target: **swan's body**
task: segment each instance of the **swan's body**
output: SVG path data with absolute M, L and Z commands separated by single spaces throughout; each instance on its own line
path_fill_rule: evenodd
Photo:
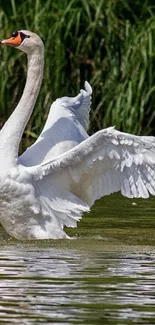
M 30 239 L 63 238 L 68 237 L 63 230 L 64 226 L 75 227 L 84 212 L 88 212 L 95 200 L 107 194 L 119 191 L 124 195 L 130 197 L 148 197 L 150 193 L 155 195 L 155 137 L 141 137 L 119 132 L 112 127 L 98 132 L 90 137 L 86 132 L 89 122 L 89 115 L 91 100 L 91 88 L 87 82 L 85 86 L 85 90 L 81 90 L 80 94 L 74 98 L 65 97 L 55 101 L 51 107 L 47 121 L 41 134 L 36 143 L 26 150 L 22 156 L 18 157 L 18 151 L 20 140 L 26 124 L 32 112 L 41 85 L 44 57 L 44 46 L 38 35 L 28 31 L 15 32 L 12 38 L 1 43 L 16 46 L 28 55 L 28 72 L 26 85 L 21 100 L 0 133 L 0 222 L 9 234 L 18 239 Z

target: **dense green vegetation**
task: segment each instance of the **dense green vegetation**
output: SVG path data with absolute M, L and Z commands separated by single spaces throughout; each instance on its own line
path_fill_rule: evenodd
M 93 88 L 93 99 L 90 132 L 93 132 L 100 128 L 115 125 L 118 129 L 139 134 L 155 134 L 154 118 L 155 114 L 155 74 L 154 70 L 155 60 L 155 5 L 154 0 L 71 0 L 28 0 L 22 1 L 16 0 L 0 0 L 0 38 L 2 39 L 10 36 L 14 30 L 23 29 L 29 29 L 39 34 L 43 39 L 45 46 L 45 69 L 42 87 L 33 116 L 28 124 L 25 134 L 28 144 L 38 135 L 47 116 L 50 105 L 56 98 L 66 95 L 75 95 L 84 84 L 84 80 L 88 80 Z M 3 47 L 0 51 L 0 121 L 2 125 L 16 105 L 21 95 L 24 85 L 26 73 L 26 56 L 13 48 Z

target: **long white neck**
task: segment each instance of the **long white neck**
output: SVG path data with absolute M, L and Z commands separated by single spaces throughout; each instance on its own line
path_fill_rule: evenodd
M 3 166 L 5 162 L 5 159 L 8 166 L 12 166 L 16 164 L 17 159 L 18 155 L 19 145 L 23 132 L 28 121 L 32 113 L 40 88 L 42 80 L 43 73 L 44 59 L 44 47 L 38 48 L 32 53 L 28 55 L 28 67 L 27 78 L 23 94 L 16 108 L 4 126 L 0 133 L 0 152 L 3 157 Z

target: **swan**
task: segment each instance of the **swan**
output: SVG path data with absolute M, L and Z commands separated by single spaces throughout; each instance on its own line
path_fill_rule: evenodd
M 13 31 L 11 38 L 1 41 L 1 45 L 10 45 L 26 53 L 28 61 L 28 68 L 26 84 L 21 98 L 17 106 L 3 127 L 0 132 L 0 222 L 10 236 L 20 240 L 28 239 L 69 238 L 63 227 L 76 227 L 84 212 L 88 212 L 96 200 L 103 196 L 119 191 L 125 196 L 130 198 L 137 197 L 148 198 L 150 194 L 155 196 L 155 137 L 138 136 L 121 132 L 112 127 L 101 130 L 89 137 L 87 133 L 92 92 L 91 86 L 85 81 L 85 88 L 75 97 L 65 97 L 57 99 L 51 106 L 46 123 L 37 141 L 18 157 L 19 144 L 24 130 L 33 110 L 42 82 L 44 59 L 44 46 L 40 36 L 28 30 Z

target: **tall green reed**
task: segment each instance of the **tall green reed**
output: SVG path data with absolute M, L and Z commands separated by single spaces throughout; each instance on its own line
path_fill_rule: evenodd
M 155 6 L 153 0 L 138 1 L 130 0 L 121 0 L 117 1 L 111 0 L 65 0 L 61 1 L 27 0 L 23 2 L 17 0 L 5 1 L 1 0 L 0 15 L 0 38 L 9 37 L 13 30 L 24 29 L 32 30 L 41 36 L 45 45 L 45 67 L 43 83 L 35 110 L 26 128 L 24 140 L 28 146 L 35 139 L 40 132 L 46 119 L 50 105 L 56 98 L 66 95 L 75 95 L 84 84 L 84 80 L 88 80 L 93 88 L 93 97 L 90 132 L 93 132 L 100 128 L 115 124 L 118 129 L 139 134 L 146 134 L 155 133 L 154 119 L 155 87 L 154 65 L 155 57 Z M 14 49 L 5 47 L 0 49 L 0 121 L 2 125 L 16 105 L 20 98 L 24 85 L 27 67 L 25 55 Z

